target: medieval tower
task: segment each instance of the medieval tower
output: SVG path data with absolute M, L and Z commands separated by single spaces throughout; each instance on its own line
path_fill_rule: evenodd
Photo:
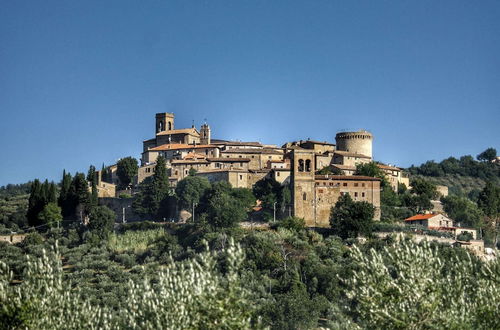
M 172 113 L 157 113 L 155 117 L 156 117 L 156 121 L 155 132 L 158 133 L 165 131 L 172 130 L 174 129 L 174 114 Z
M 349 152 L 363 155 L 368 156 L 372 159 L 372 147 L 373 135 L 369 132 L 365 130 L 361 130 L 356 132 L 341 132 L 336 134 L 336 146 L 337 150 Z
M 211 133 L 210 128 L 208 124 L 204 123 L 201 127 L 200 132 L 200 144 L 205 145 L 209 145 L 211 142 Z
M 307 227 L 316 227 L 315 206 L 315 155 L 314 150 L 298 149 L 292 150 L 292 166 L 291 177 L 293 190 L 292 193 L 292 197 L 294 208 L 294 216 L 305 219 Z

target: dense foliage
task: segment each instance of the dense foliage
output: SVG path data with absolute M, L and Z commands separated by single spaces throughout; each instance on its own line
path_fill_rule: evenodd
M 95 242 L 78 229 L 51 230 L 42 237 L 33 235 L 18 245 L 0 244 L 1 269 L 0 282 L 0 318 L 3 328 L 125 328 L 142 329 L 165 328 L 241 328 L 306 329 L 320 326 L 341 329 L 366 328 L 426 328 L 433 324 L 456 328 L 490 329 L 498 327 L 500 292 L 496 284 L 500 276 L 500 266 L 497 261 L 485 263 L 459 248 L 385 240 L 372 240 L 351 249 L 337 236 L 323 236 L 304 228 L 302 220 L 291 218 L 279 223 L 276 229 L 264 231 L 234 229 L 216 232 L 205 230 L 198 225 L 169 226 L 146 223 L 128 225 L 101 241 Z M 59 248 L 52 250 L 55 239 L 59 239 Z
M 133 178 L 137 175 L 138 171 L 138 161 L 134 158 L 129 156 L 121 159 L 117 163 L 117 168 L 116 173 L 119 179 L 121 188 L 127 188 L 132 182 Z

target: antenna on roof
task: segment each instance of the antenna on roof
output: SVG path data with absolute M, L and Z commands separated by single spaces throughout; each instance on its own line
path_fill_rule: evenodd
M 194 120 L 192 120 L 192 128 L 196 127 L 195 126 L 194 124 Z

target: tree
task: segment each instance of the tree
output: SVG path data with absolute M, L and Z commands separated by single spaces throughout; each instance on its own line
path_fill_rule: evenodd
M 35 179 L 32 184 L 28 204 L 27 218 L 28 222 L 31 226 L 35 226 L 39 225 L 38 214 L 42 211 L 44 206 L 45 206 L 45 202 L 42 191 L 42 185 L 38 179 Z
M 437 198 L 438 196 L 437 190 L 435 185 L 429 181 L 421 178 L 414 178 L 411 182 L 411 192 L 418 195 L 423 195 L 427 197 L 432 200 Z
M 490 162 L 496 159 L 497 155 L 497 153 L 496 149 L 492 148 L 489 148 L 487 149 L 478 155 L 477 154 L 477 158 L 479 161 Z
M 353 201 L 349 194 L 344 194 L 339 199 L 331 211 L 330 224 L 335 233 L 343 239 L 350 238 L 356 238 L 359 234 L 366 235 L 370 235 L 372 228 L 372 222 L 374 215 L 374 207 L 369 203 L 364 201 L 362 202 L 357 202 Z
M 52 202 L 49 202 L 38 215 L 38 219 L 42 224 L 46 224 L 50 227 L 59 227 L 60 223 L 61 222 L 63 218 L 61 213 L 61 209 L 56 203 Z
M 70 198 L 70 192 L 72 180 L 72 177 L 70 173 L 66 173 L 65 169 L 63 172 L 63 176 L 60 185 L 60 192 L 58 200 L 58 203 L 62 210 L 62 213 L 63 217 L 67 217 L 71 215 L 73 212 L 71 203 Z
M 47 202 L 50 203 L 57 203 L 57 190 L 56 186 L 54 182 L 51 182 L 48 187 Z
M 110 209 L 105 206 L 97 206 L 92 209 L 89 215 L 89 221 L 88 228 L 97 236 L 102 239 L 106 239 L 113 230 L 114 225 L 116 217 L 116 214 Z
M 117 175 L 120 181 L 120 187 L 124 188 L 128 187 L 132 181 L 133 178 L 137 175 L 138 171 L 138 161 L 134 158 L 129 156 L 121 159 L 117 163 Z
M 438 246 L 434 246 L 427 242 L 418 244 L 410 240 L 402 240 L 396 244 L 379 250 L 372 250 L 368 253 L 362 251 L 362 247 L 353 246 L 350 253 L 354 271 L 342 281 L 347 285 L 345 291 L 352 307 L 351 312 L 361 328 L 378 329 L 428 329 L 432 328 L 457 329 L 498 329 L 500 325 L 498 306 L 500 299 L 500 291 L 498 286 L 499 266 L 499 259 L 489 262 L 481 262 L 471 254 L 460 255 L 464 250 Z M 451 254 L 447 261 L 446 251 Z
M 267 177 L 261 180 L 260 180 L 254 185 L 253 190 L 253 195 L 261 201 L 263 206 L 271 209 L 274 207 L 274 203 L 278 203 L 280 199 L 281 191 L 281 185 L 273 178 Z
M 153 176 L 146 179 L 140 186 L 140 190 L 141 190 L 133 204 L 134 211 L 144 216 L 149 216 L 158 219 L 166 218 L 169 212 L 168 204 L 170 195 L 170 189 L 165 159 L 162 155 L 157 158 L 157 163 L 155 167 L 155 172 Z
M 214 183 L 210 189 L 208 189 L 200 201 L 198 209 L 201 214 L 201 218 L 209 224 L 214 230 L 234 227 L 240 222 L 246 219 L 247 215 L 247 209 L 239 200 L 232 195 L 232 187 L 227 181 L 220 181 Z
M 494 185 L 489 181 L 484 188 L 480 193 L 478 197 L 478 204 L 479 208 L 483 211 L 485 215 L 484 220 L 487 227 L 486 229 L 493 234 L 494 246 L 497 247 L 498 241 L 498 236 L 500 232 L 500 187 Z
M 251 189 L 245 188 L 234 188 L 231 190 L 231 194 L 246 211 L 250 210 L 256 203 L 256 199 Z
M 210 183 L 207 178 L 198 176 L 188 176 L 183 179 L 179 181 L 176 187 L 175 192 L 178 199 L 180 208 L 182 209 L 191 210 L 194 204 L 198 204 L 201 198 L 204 194 L 210 187 Z
M 316 174 L 321 175 L 344 175 L 344 172 L 338 168 L 333 166 L 326 166 L 320 170 L 317 171 Z
M 482 219 L 484 215 L 475 203 L 471 201 L 467 198 L 453 195 L 449 195 L 449 196 L 441 198 L 442 205 L 444 210 L 454 221 L 459 222 L 461 226 L 468 226 L 476 228 L 480 227 L 482 223 Z
M 94 166 L 90 165 L 87 176 L 87 182 L 88 180 L 91 184 L 91 189 L 90 202 L 89 200 L 90 207 L 94 207 L 98 205 L 98 195 L 97 186 L 98 176 Z

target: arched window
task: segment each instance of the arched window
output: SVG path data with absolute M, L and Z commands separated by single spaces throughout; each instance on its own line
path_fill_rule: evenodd
M 304 191 L 303 196 L 303 200 L 306 201 L 307 199 L 307 195 Z
M 306 164 L 305 168 L 306 167 L 305 171 L 308 172 L 312 171 L 311 170 L 311 160 L 308 159 L 308 161 L 307 159 L 305 164 Z
M 299 172 L 303 172 L 304 170 L 304 163 L 303 159 L 299 159 L 298 164 L 298 170 Z
M 168 122 L 168 130 L 172 130 L 172 123 L 170 122 Z
M 158 131 L 160 132 L 163 131 L 163 121 L 160 121 L 159 123 L 159 127 Z

